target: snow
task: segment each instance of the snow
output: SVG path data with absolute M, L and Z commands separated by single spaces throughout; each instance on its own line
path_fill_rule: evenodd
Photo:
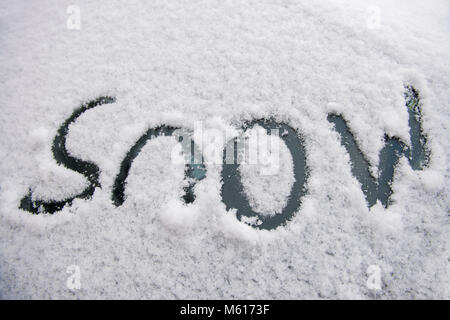
M 51 0 L 30 2 L 21 0 L 0 2 L 0 298 L 274 298 L 278 299 L 309 298 L 450 298 L 449 241 L 448 105 L 450 85 L 449 1 L 326 0 L 310 1 L 269 0 L 255 1 L 97 1 L 79 0 L 72 2 Z M 171 162 L 171 155 L 176 143 L 172 136 L 150 139 L 134 162 L 127 180 L 125 203 L 117 208 L 111 201 L 111 190 L 121 162 L 131 147 L 148 128 L 164 124 L 192 129 L 200 121 L 205 129 L 238 130 L 245 121 L 270 117 L 286 123 L 303 135 L 310 175 L 301 208 L 286 225 L 270 231 L 258 230 L 237 219 L 233 209 L 227 212 L 221 198 L 221 166 L 207 160 L 207 176 L 195 186 L 196 201 L 188 206 L 179 200 L 183 192 L 183 165 Z M 428 137 L 431 156 L 429 167 L 422 171 L 413 171 L 402 157 L 395 173 L 391 206 L 368 208 L 357 180 L 352 176 L 349 157 L 327 117 L 328 112 L 342 113 L 372 168 L 376 168 L 385 133 L 409 141 L 408 115 L 403 96 L 405 83 L 419 90 L 423 107 L 423 128 Z M 55 215 L 33 215 L 18 208 L 20 200 L 31 187 L 42 199 L 59 199 L 79 192 L 87 182 L 83 176 L 57 165 L 50 148 L 59 126 L 83 103 L 104 95 L 116 97 L 117 101 L 85 112 L 69 129 L 66 148 L 75 156 L 99 166 L 101 188 L 97 188 L 91 200 L 78 199 Z M 288 150 L 280 140 L 280 174 L 272 179 L 256 174 L 257 168 L 242 168 L 243 182 L 254 207 L 268 215 L 283 206 L 291 181 Z M 379 292 L 366 288 L 367 269 L 372 265 L 380 266 L 382 287 Z M 67 266 L 80 266 L 81 288 L 73 291 L 66 287 Z M 81 30 L 67 30 L 68 5 L 80 6 Z M 374 11 L 373 6 L 380 8 L 379 24 L 372 24 Z M 269 182 L 278 192 L 260 194 Z

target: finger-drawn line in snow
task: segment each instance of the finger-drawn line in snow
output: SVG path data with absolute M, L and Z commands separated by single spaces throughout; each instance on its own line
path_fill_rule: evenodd
M 402 155 L 406 156 L 413 170 L 421 170 L 428 164 L 431 153 L 427 146 L 427 139 L 421 127 L 421 106 L 419 92 L 411 86 L 406 86 L 405 96 L 409 119 L 411 148 L 398 138 L 385 136 L 385 147 L 380 151 L 379 174 L 377 181 L 369 172 L 369 163 L 359 148 L 352 133 L 342 115 L 330 113 L 327 118 L 329 122 L 334 124 L 336 131 L 341 135 L 341 143 L 350 155 L 352 173 L 359 182 L 369 207 L 374 206 L 378 199 L 385 207 L 389 206 L 395 167 Z M 280 213 L 268 216 L 261 215 L 252 209 L 245 194 L 241 179 L 235 146 L 239 138 L 229 141 L 226 146 L 234 145 L 232 149 L 225 148 L 223 155 L 221 197 L 227 209 L 236 209 L 237 218 L 242 221 L 244 217 L 258 220 L 251 226 L 261 229 L 273 229 L 286 224 L 300 207 L 302 198 L 306 192 L 306 183 L 308 175 L 305 150 L 301 136 L 296 130 L 284 123 L 279 123 L 272 119 L 260 119 L 244 123 L 242 128 L 243 132 L 257 125 L 266 129 L 270 135 L 270 129 L 280 129 L 289 134 L 280 136 L 288 148 L 293 158 L 295 181 L 286 205 Z M 57 163 L 84 175 L 90 183 L 81 193 L 60 201 L 46 201 L 33 198 L 32 189 L 20 202 L 19 208 L 34 213 L 53 213 L 60 210 L 66 205 L 71 205 L 75 198 L 90 199 L 96 188 L 101 186 L 98 180 L 100 171 L 94 163 L 81 160 L 70 155 L 65 146 L 69 125 L 75 122 L 85 111 L 104 104 L 114 103 L 116 98 L 104 96 L 91 101 L 77 109 L 73 113 L 59 128 L 53 142 L 52 149 L 53 155 Z M 112 192 L 112 200 L 115 206 L 124 204 L 126 181 L 132 164 L 148 140 L 162 136 L 174 136 L 180 143 L 184 136 L 178 132 L 181 128 L 164 125 L 148 129 L 130 149 L 121 163 L 120 170 L 115 180 Z M 185 178 L 188 182 L 183 199 L 186 204 L 195 201 L 194 187 L 196 183 L 205 177 L 206 171 L 202 158 L 199 164 L 193 156 L 199 153 L 195 144 L 191 139 L 188 144 L 184 143 L 184 153 L 191 156 L 185 167 Z M 235 151 L 233 164 L 225 161 L 227 149 Z
M 346 149 L 350 156 L 352 174 L 356 177 L 360 184 L 369 207 L 375 205 L 378 199 L 386 209 L 391 202 L 390 197 L 393 193 L 391 187 L 394 176 L 394 171 L 402 155 L 408 159 L 410 165 L 413 170 L 421 170 L 428 165 L 430 157 L 430 151 L 427 147 L 427 139 L 421 127 L 421 105 L 418 91 L 411 86 L 407 86 L 405 93 L 406 104 L 408 111 L 410 132 L 411 148 L 397 137 L 384 136 L 385 144 L 379 154 L 378 177 L 376 180 L 370 172 L 370 166 L 364 155 L 358 146 L 352 133 L 342 115 L 332 114 L 328 114 L 328 121 L 334 124 L 336 131 L 341 135 L 341 143 Z
M 126 181 L 133 161 L 138 155 L 147 142 L 148 140 L 162 136 L 174 136 L 180 142 L 187 135 L 183 133 L 181 128 L 167 126 L 162 126 L 148 129 L 137 141 L 129 151 L 121 163 L 120 171 L 115 180 L 112 193 L 112 197 L 113 203 L 117 206 L 122 205 L 125 200 L 124 190 L 125 192 Z M 202 180 L 206 174 L 206 169 L 203 163 L 196 163 L 194 160 L 194 155 L 199 153 L 193 140 L 189 140 L 188 150 L 183 150 L 190 158 L 185 167 L 185 177 L 188 181 L 188 186 L 184 188 L 185 193 L 183 196 L 184 203 L 192 203 L 195 199 L 194 189 L 196 182 Z M 182 144 L 182 146 L 186 146 L 186 144 Z M 188 133 L 186 130 L 184 133 Z
M 62 209 L 66 204 L 70 205 L 75 198 L 87 199 L 91 198 L 96 188 L 100 187 L 99 178 L 99 168 L 93 163 L 76 158 L 70 155 L 66 148 L 66 139 L 69 129 L 70 124 L 74 123 L 85 111 L 104 104 L 115 103 L 115 98 L 106 96 L 102 96 L 83 105 L 75 110 L 72 114 L 59 128 L 53 141 L 52 150 L 53 156 L 57 163 L 69 169 L 77 172 L 83 175 L 87 178 L 89 183 L 88 187 L 79 194 L 60 201 L 46 201 L 33 199 L 32 191 L 30 188 L 28 195 L 22 198 L 20 205 L 21 209 L 37 214 L 41 212 L 49 213 L 53 213 Z
M 239 164 L 237 160 L 237 149 L 238 141 L 242 136 L 229 141 L 223 155 L 223 163 L 221 175 L 223 183 L 221 191 L 222 199 L 226 206 L 226 210 L 235 209 L 237 217 L 240 221 L 243 216 L 255 220 L 251 225 L 257 228 L 270 230 L 285 224 L 289 221 L 300 207 L 302 198 L 306 192 L 306 184 L 308 173 L 306 162 L 306 152 L 300 135 L 295 129 L 284 123 L 279 123 L 272 119 L 258 119 L 244 124 L 243 128 L 243 133 L 257 125 L 261 126 L 266 130 L 268 134 L 274 129 L 284 133 L 280 137 L 284 142 L 292 155 L 294 168 L 293 167 L 295 181 L 292 187 L 286 204 L 282 211 L 269 215 L 262 215 L 252 209 L 244 190 L 239 169 Z M 226 150 L 234 150 L 234 163 L 230 164 L 226 164 Z

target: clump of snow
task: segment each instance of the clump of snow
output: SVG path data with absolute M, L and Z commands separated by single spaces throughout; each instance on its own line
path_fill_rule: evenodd
M 380 232 L 380 234 L 402 232 L 403 227 L 402 218 L 401 214 L 392 211 L 388 212 L 386 211 L 379 201 L 377 204 L 371 208 L 370 218 L 373 222 L 373 223 L 376 228 L 376 230 Z
M 199 215 L 198 209 L 192 204 L 187 205 L 183 203 L 178 199 L 172 199 L 166 204 L 162 206 L 160 213 L 160 218 L 169 228 L 172 227 L 176 229 L 180 229 L 187 228 L 196 222 Z

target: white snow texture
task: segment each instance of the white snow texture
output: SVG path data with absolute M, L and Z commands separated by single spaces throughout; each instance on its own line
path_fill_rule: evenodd
M 450 21 L 448 0 L 420 1 L 357 0 L 159 1 L 20 0 L 0 2 L 0 298 L 53 299 L 121 298 L 178 299 L 189 298 L 350 299 L 450 298 L 449 201 L 449 171 Z M 304 139 L 309 175 L 301 207 L 286 225 L 267 232 L 238 221 L 233 210 L 227 211 L 221 197 L 221 166 L 207 163 L 207 175 L 195 187 L 196 201 L 188 205 L 182 204 L 184 165 L 171 163 L 170 156 L 176 142 L 170 136 L 149 141 L 134 162 L 127 180 L 124 205 L 115 208 L 111 200 L 111 188 L 125 154 L 147 129 L 163 124 L 193 129 L 195 122 L 201 121 L 205 129 L 239 129 L 245 121 L 271 117 L 298 130 Z M 351 174 L 350 158 L 326 115 L 330 112 L 342 113 L 376 174 L 384 133 L 409 141 L 408 115 L 403 95 L 405 83 L 418 89 L 423 107 L 423 127 L 432 154 L 429 166 L 422 171 L 413 171 L 405 158 L 401 159 L 394 176 L 392 204 L 386 209 L 379 204 L 369 209 L 358 181 Z M 69 129 L 66 147 L 72 155 L 99 166 L 101 188 L 97 188 L 91 200 L 77 199 L 58 213 L 34 215 L 19 208 L 20 199 L 32 188 L 41 199 L 59 200 L 78 193 L 86 187 L 86 177 L 58 165 L 52 155 L 51 145 L 60 125 L 83 103 L 104 95 L 116 97 L 117 101 L 85 112 Z M 254 209 L 268 215 L 283 207 L 293 182 L 291 154 L 281 140 L 280 173 L 271 179 L 257 175 L 254 168 L 242 168 L 243 182 Z M 381 269 L 381 291 L 367 288 L 368 268 L 373 265 Z M 68 266 L 80 267 L 80 288 L 67 288 Z M 80 29 L 68 28 L 69 4 L 80 8 Z

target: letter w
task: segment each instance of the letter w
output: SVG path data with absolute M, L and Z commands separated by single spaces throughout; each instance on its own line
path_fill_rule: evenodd
M 427 140 L 421 128 L 421 105 L 418 91 L 411 86 L 406 86 L 405 96 L 409 117 L 411 148 L 404 143 L 398 138 L 385 135 L 385 144 L 379 155 L 378 178 L 376 179 L 372 176 L 369 169 L 370 165 L 359 148 L 345 120 L 341 115 L 333 114 L 329 114 L 327 118 L 329 122 L 334 123 L 336 131 L 341 135 L 341 143 L 346 149 L 350 156 L 352 173 L 360 183 L 367 202 L 370 208 L 375 205 L 378 199 L 386 209 L 390 203 L 390 197 L 392 193 L 391 185 L 394 177 L 394 170 L 401 156 L 406 156 L 412 169 L 415 170 L 422 170 L 424 166 L 427 166 L 430 158 L 430 151 L 427 147 Z

